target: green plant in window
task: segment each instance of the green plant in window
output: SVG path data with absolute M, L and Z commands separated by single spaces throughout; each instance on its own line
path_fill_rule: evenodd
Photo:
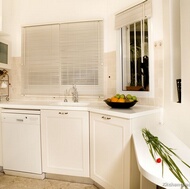
M 131 66 L 130 64 L 131 71 L 130 86 L 142 86 L 142 77 L 141 79 L 142 74 L 141 69 L 141 47 L 137 45 L 134 45 L 132 42 L 130 45 L 130 54 L 131 52 L 130 58 L 130 62 Z M 135 63 L 137 67 L 135 69 Z
M 136 48 L 135 46 L 132 42 L 130 45 L 131 60 L 132 61 L 134 61 L 136 59 L 141 58 L 141 47 L 136 45 Z

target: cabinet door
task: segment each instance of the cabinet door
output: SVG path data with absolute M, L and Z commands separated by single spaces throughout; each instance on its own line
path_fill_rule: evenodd
M 3 162 L 2 157 L 3 159 L 2 154 L 2 122 L 1 124 L 2 120 L 1 109 L 0 110 L 0 116 L 1 114 L 0 118 L 1 122 L 0 120 L 0 171 L 3 169 L 1 167 L 3 166 Z
M 42 110 L 41 116 L 42 126 L 42 151 L 43 171 L 47 173 L 61 174 L 65 175 L 82 176 L 89 176 L 89 117 L 88 112 L 76 111 L 68 111 L 46 110 Z
M 91 175 L 92 179 L 107 189 L 130 189 L 130 139 L 131 133 L 129 120 L 99 114 L 91 113 L 90 116 L 90 146 L 91 168 Z

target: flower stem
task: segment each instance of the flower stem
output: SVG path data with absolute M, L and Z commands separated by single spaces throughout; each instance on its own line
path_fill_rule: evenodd
M 189 165 L 182 160 L 173 150 L 173 149 L 168 147 L 160 141 L 159 141 L 158 137 L 155 136 L 150 133 L 150 131 L 145 128 L 143 128 L 142 131 L 142 135 L 146 142 L 148 146 L 150 153 L 154 160 L 156 160 L 156 155 L 158 155 L 161 157 L 162 161 L 162 176 L 163 178 L 164 170 L 164 162 L 166 163 L 169 168 L 169 169 L 173 174 L 181 183 L 186 189 L 188 189 L 188 188 L 184 180 L 184 179 L 188 182 L 189 182 L 188 180 L 178 167 L 174 161 L 171 157 L 172 155 L 176 156 L 179 160 L 189 168 L 190 168 L 190 165 Z

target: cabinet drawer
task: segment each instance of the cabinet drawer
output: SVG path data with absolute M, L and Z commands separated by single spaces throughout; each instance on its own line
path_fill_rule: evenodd
M 86 111 L 79 111 L 63 110 L 42 110 L 42 112 L 41 110 L 42 114 L 46 114 L 46 116 L 50 116 L 52 117 L 56 116 L 61 117 L 65 116 L 66 118 L 66 116 L 69 117 L 75 117 L 88 116 L 88 112 Z
M 118 124 L 122 126 L 126 126 L 126 127 L 128 126 L 129 128 L 130 124 L 130 120 L 122 118 L 117 117 L 104 114 L 90 113 L 90 119 L 93 120 L 94 120 L 94 117 L 96 121 L 105 122 L 113 124 Z

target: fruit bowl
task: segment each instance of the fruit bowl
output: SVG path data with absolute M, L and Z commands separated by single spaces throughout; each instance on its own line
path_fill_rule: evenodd
M 127 108 L 129 108 L 135 105 L 138 101 L 137 100 L 130 102 L 112 102 L 108 100 L 104 100 L 105 103 L 109 106 L 113 108 L 124 108 L 122 109 Z

